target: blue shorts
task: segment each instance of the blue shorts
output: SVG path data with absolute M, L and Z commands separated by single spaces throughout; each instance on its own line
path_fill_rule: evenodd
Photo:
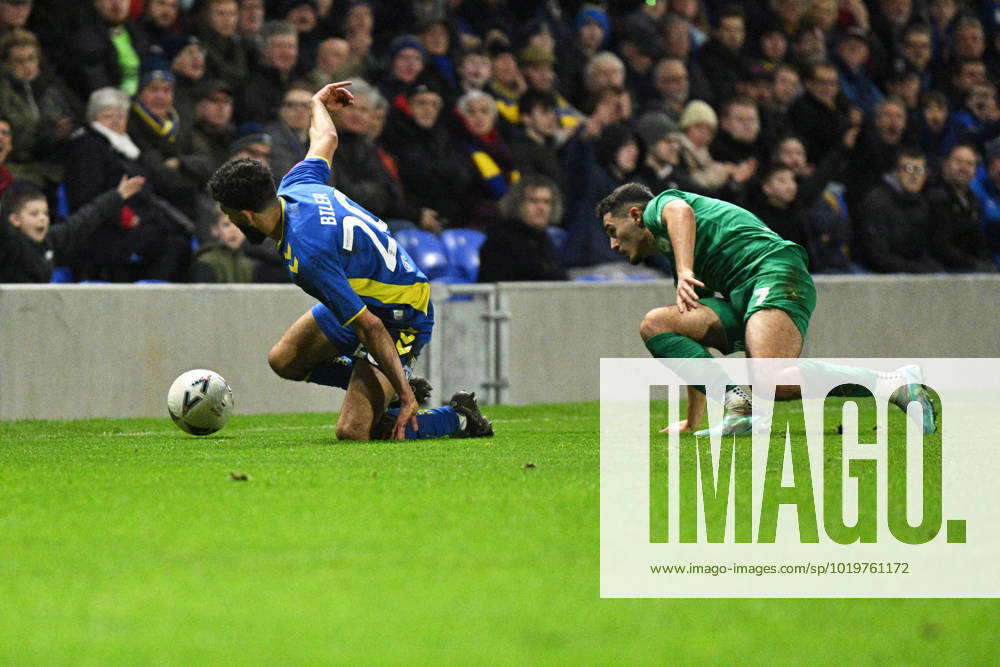
M 401 363 L 408 377 L 412 365 L 418 357 L 421 349 L 430 341 L 433 324 L 433 305 L 429 305 L 428 314 L 416 321 L 411 321 L 404 324 L 383 321 L 397 349 Z M 377 368 L 378 364 L 358 338 L 352 327 L 341 325 L 330 309 L 320 303 L 311 308 L 311 313 L 324 334 L 336 348 L 339 354 L 351 359 L 365 359 Z

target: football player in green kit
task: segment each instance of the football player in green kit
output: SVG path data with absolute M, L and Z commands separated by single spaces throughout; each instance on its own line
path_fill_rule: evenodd
M 817 294 L 807 266 L 807 254 L 801 246 L 781 238 L 750 212 L 728 202 L 678 190 L 667 190 L 656 196 L 642 184 L 628 183 L 617 188 L 597 205 L 597 215 L 613 249 L 634 264 L 657 252 L 666 255 L 674 264 L 677 288 L 677 304 L 649 310 L 641 323 L 640 334 L 652 355 L 659 358 L 710 358 L 709 346 L 728 354 L 742 349 L 753 358 L 797 358 L 801 353 Z M 868 380 L 896 383 L 891 400 L 905 411 L 909 401 L 919 401 L 923 411 L 923 429 L 928 434 L 935 430 L 933 406 L 920 382 L 919 367 L 907 366 L 887 375 L 864 369 L 839 366 L 831 369 L 860 383 Z M 750 387 L 729 386 L 725 395 L 726 413 L 721 434 L 749 434 L 752 430 Z M 705 393 L 689 387 L 687 417 L 663 430 L 694 431 L 700 423 L 705 411 Z M 789 387 L 774 397 L 778 400 L 799 398 L 799 394 Z M 723 298 L 710 296 L 718 291 Z

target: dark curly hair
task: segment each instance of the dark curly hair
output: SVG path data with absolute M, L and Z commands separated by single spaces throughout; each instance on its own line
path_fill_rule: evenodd
M 248 210 L 262 212 L 277 195 L 271 170 L 268 166 L 257 160 L 246 158 L 240 158 L 224 164 L 213 174 L 208 183 L 211 196 L 225 208 L 236 210 Z
M 654 196 L 650 189 L 644 185 L 637 183 L 628 183 L 618 187 L 598 203 L 596 210 L 597 221 L 603 222 L 605 214 L 622 215 L 633 205 L 643 209 Z

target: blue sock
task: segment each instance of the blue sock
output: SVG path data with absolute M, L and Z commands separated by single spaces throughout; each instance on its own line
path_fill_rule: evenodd
M 340 356 L 336 360 L 319 363 L 305 380 L 307 382 L 328 386 L 341 388 L 346 390 L 352 373 L 354 364 L 353 360 L 345 356 Z
M 411 426 L 407 425 L 405 439 L 427 439 L 450 435 L 459 430 L 460 426 L 458 415 L 452 407 L 447 406 L 437 408 L 418 411 L 417 416 L 419 431 L 414 432 Z M 398 416 L 399 409 L 391 409 L 386 412 L 394 417 Z

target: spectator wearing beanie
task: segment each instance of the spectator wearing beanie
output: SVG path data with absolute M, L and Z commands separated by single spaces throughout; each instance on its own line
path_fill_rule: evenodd
M 583 73 L 589 60 L 606 46 L 610 35 L 610 22 L 606 12 L 596 5 L 587 4 L 582 7 L 575 19 L 572 39 L 564 41 L 563 46 L 557 50 L 556 66 L 562 90 L 571 103 L 580 108 L 586 104 L 587 94 L 584 87 Z
M 379 90 L 391 104 L 395 104 L 424 72 L 426 65 L 427 54 L 422 43 L 414 35 L 403 35 L 393 40 L 389 49 L 389 64 L 388 71 L 379 84 Z
M 679 123 L 681 131 L 680 140 L 684 164 L 693 181 L 698 187 L 698 192 L 707 193 L 718 193 L 728 180 L 733 170 L 732 166 L 721 163 L 712 158 L 709 147 L 718 127 L 718 118 L 711 106 L 699 99 L 689 102 L 681 116 Z

